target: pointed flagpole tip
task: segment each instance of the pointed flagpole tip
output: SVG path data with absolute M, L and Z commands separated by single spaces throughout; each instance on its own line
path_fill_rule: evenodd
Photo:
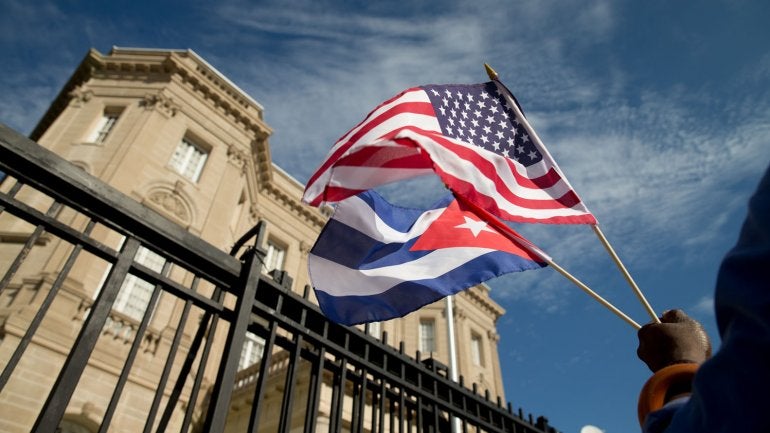
M 489 64 L 485 63 L 484 62 L 484 66 L 488 75 L 491 80 L 498 80 L 499 77 L 497 73 Z

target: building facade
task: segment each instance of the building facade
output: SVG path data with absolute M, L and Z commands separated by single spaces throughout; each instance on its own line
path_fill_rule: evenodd
M 41 120 L 30 138 L 97 178 L 209 243 L 227 252 L 258 221 L 266 222 L 265 255 L 262 272 L 284 278 L 283 285 L 300 294 L 308 284 L 307 255 L 329 214 L 300 203 L 303 186 L 270 160 L 270 128 L 263 120 L 263 107 L 191 50 L 165 50 L 116 48 L 106 55 L 91 49 Z M 142 369 L 130 377 L 123 410 L 117 411 L 112 422 L 114 431 L 139 431 L 145 422 L 141 408 L 147 400 L 163 368 L 151 355 L 169 348 L 183 304 L 162 297 L 151 303 L 152 284 L 132 275 L 125 282 L 116 299 L 104 335 L 91 358 L 83 380 L 69 404 L 61 427 L 63 432 L 95 432 L 102 419 L 134 330 L 148 309 L 153 313 L 143 342 Z M 9 382 L 0 395 L 0 431 L 29 431 L 37 402 L 45 398 L 53 380 L 44 373 L 50 366 L 60 364 L 110 269 L 96 257 L 78 257 L 45 322 L 18 367 L 26 373 Z M 457 345 L 457 369 L 466 384 L 476 383 L 480 391 L 504 398 L 495 325 L 504 310 L 490 298 L 488 286 L 480 285 L 458 294 L 454 300 L 454 334 Z M 0 299 L 0 366 L 8 360 L 66 255 L 69 247 L 42 235 Z M 403 318 L 366 326 L 366 331 L 376 337 L 387 331 L 390 343 L 403 342 L 404 351 L 450 365 L 446 301 L 439 301 Z M 3 213 L 0 217 L 0 272 L 5 272 L 30 233 L 30 226 Z M 264 340 L 249 333 L 241 355 L 239 381 L 253 373 L 263 356 Z M 134 260 L 157 272 L 177 273 L 180 280 L 193 278 L 167 265 L 161 255 L 141 247 Z M 247 392 L 236 392 L 227 426 L 232 431 L 243 431 L 245 422 L 238 409 L 249 404 Z M 93 231 L 104 244 L 119 248 L 123 239 L 98 226 Z M 63 208 L 58 217 L 77 225 L 82 216 Z M 45 208 L 45 200 L 22 191 L 25 202 Z M 184 330 L 180 344 L 183 351 L 193 336 Z M 322 397 L 319 413 L 327 409 L 329 398 Z

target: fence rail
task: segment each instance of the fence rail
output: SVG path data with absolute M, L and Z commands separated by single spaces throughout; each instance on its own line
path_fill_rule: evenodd
M 250 233 L 255 246 L 235 249 L 228 255 L 7 127 L 0 125 L 0 170 L 8 175 L 0 187 L 0 247 L 8 260 L 0 263 L 0 369 L 0 431 L 106 431 L 118 426 L 125 431 L 273 431 L 426 432 L 473 431 L 532 433 L 555 433 L 544 418 L 525 414 L 451 380 L 445 366 L 405 354 L 403 344 L 398 348 L 389 345 L 386 332 L 378 340 L 364 332 L 328 321 L 307 297 L 293 293 L 281 284 L 282 278 L 268 278 L 261 274 L 260 226 Z M 147 283 L 147 296 L 138 316 L 117 310 L 129 274 Z M 262 343 L 258 363 L 239 371 L 238 361 L 248 335 Z M 163 268 L 156 271 L 136 258 L 140 249 L 148 249 L 164 258 Z M 103 280 L 86 284 L 94 268 L 104 268 Z M 238 247 L 252 240 L 243 238 Z

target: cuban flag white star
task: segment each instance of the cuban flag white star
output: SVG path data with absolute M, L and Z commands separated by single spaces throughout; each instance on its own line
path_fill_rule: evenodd
M 469 229 L 472 233 L 474 237 L 478 237 L 480 232 L 485 231 L 495 233 L 495 231 L 487 227 L 487 223 L 483 221 L 473 219 L 467 216 L 464 216 L 465 223 L 455 226 L 455 228 L 465 229 Z

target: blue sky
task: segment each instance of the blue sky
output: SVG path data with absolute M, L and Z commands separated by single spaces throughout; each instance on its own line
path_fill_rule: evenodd
M 483 62 L 491 64 L 518 98 L 536 130 L 581 197 L 598 218 L 606 234 L 657 312 L 680 306 L 702 322 L 717 341 L 712 296 L 716 270 L 722 256 L 735 241 L 747 199 L 770 159 L 770 3 L 758 1 L 473 1 L 356 2 L 352 1 L 93 2 L 0 0 L 0 121 L 28 134 L 90 47 L 106 53 L 111 46 L 192 49 L 267 108 L 264 117 L 275 131 L 270 141 L 274 161 L 303 183 L 325 155 L 331 144 L 376 105 L 407 87 L 432 83 L 468 83 L 486 81 Z M 500 350 L 507 399 L 535 415 L 543 414 L 561 431 L 575 433 L 590 423 L 609 433 L 637 431 L 635 398 L 649 371 L 635 357 L 636 332 L 549 268 L 502 277 L 490 283 L 494 297 L 508 312 L 499 322 Z M 641 323 L 650 320 L 588 227 L 534 225 L 516 227 L 589 286 Z M 406 205 L 423 203 L 439 189 L 436 183 L 422 182 L 406 190 L 402 184 L 386 191 Z

